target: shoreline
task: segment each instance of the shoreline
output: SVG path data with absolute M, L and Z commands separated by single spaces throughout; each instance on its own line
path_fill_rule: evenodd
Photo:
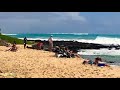
M 98 67 L 93 65 L 93 66 L 88 65 L 84 65 L 82 64 L 83 60 L 83 58 L 57 58 L 53 55 L 56 55 L 52 52 L 40 50 L 28 49 L 24 49 L 23 45 L 17 45 L 18 49 L 18 51 L 14 52 L 12 52 L 8 51 L 6 52 L 4 51 L 10 47 L 0 46 L 0 53 L 1 51 L 0 58 L 0 71 L 2 71 L 2 73 L 0 73 L 0 78 L 120 78 L 120 68 L 118 67 Z

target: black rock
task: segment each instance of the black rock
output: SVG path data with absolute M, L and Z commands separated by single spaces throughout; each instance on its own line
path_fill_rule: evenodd
M 62 46 L 69 47 L 67 48 L 76 52 L 80 49 L 96 49 L 105 48 L 109 48 L 109 46 L 105 46 L 101 44 L 87 43 L 80 42 L 74 41 L 53 41 L 54 45 L 54 47 L 57 46 Z M 44 41 L 40 40 L 27 40 L 30 41 L 35 41 L 36 42 L 40 41 L 45 45 L 43 46 L 48 47 L 49 44 L 48 41 L 42 40 Z

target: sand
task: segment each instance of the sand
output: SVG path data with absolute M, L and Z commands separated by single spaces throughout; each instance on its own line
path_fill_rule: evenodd
M 9 47 L 1 46 L 0 47 L 0 78 L 120 78 L 120 67 L 98 67 L 93 65 L 93 66 L 88 65 L 84 65 L 82 64 L 83 60 L 82 58 L 57 58 L 53 55 L 56 55 L 52 52 L 40 50 L 26 49 L 24 49 L 23 45 L 17 45 L 18 49 L 18 51 L 16 52 L 6 51 L 8 52 L 4 51 L 10 48 Z

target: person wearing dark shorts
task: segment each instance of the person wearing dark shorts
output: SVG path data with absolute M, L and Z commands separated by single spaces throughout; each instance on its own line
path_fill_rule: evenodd
M 26 36 L 24 39 L 24 50 L 26 48 L 27 40 Z

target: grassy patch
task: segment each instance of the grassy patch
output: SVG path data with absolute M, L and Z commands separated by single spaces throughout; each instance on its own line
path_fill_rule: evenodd
M 1 39 L 9 43 L 13 43 L 15 40 L 17 44 L 23 44 L 23 40 L 17 38 L 4 35 L 0 34 L 0 39 Z M 33 44 L 33 42 L 28 41 L 27 44 Z

